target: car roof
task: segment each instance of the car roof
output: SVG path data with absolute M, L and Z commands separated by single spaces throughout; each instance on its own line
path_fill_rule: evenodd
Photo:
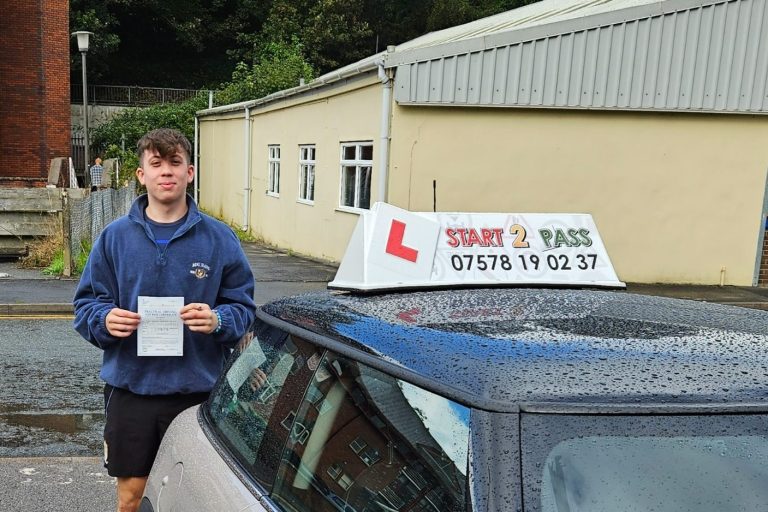
M 685 300 L 638 295 L 619 291 L 570 289 L 497 288 L 493 289 L 453 289 L 370 295 L 358 295 L 342 292 L 318 292 L 279 300 L 263 307 L 260 318 L 308 333 L 328 347 L 367 355 L 365 361 L 471 406 L 494 411 L 532 410 L 545 412 L 580 411 L 630 412 L 638 409 L 671 412 L 699 408 L 730 410 L 768 408 L 768 312 Z

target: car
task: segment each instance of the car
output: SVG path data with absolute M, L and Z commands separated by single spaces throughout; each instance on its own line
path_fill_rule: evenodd
M 336 289 L 281 299 L 260 307 L 253 335 L 240 341 L 207 402 L 182 413 L 169 428 L 154 464 L 140 509 L 144 512 L 189 511 L 353 512 L 434 511 L 616 512 L 620 511 L 707 512 L 768 510 L 768 313 L 761 311 L 676 299 L 637 295 L 611 288 L 548 286 L 434 286 L 417 289 L 415 282 L 435 275 L 407 276 L 400 281 L 379 280 L 375 291 L 365 281 L 352 291 L 353 275 L 368 275 L 373 258 L 368 248 L 365 261 L 340 266 Z M 378 229 L 391 229 L 390 217 L 368 220 L 355 238 L 369 245 Z M 607 258 L 600 247 L 589 247 L 598 261 Z M 397 245 L 414 248 L 419 244 L 399 239 Z M 594 225 L 586 228 L 597 241 Z

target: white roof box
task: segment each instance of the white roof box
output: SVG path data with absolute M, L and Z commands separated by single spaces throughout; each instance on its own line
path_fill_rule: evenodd
M 328 288 L 357 291 L 368 291 L 410 288 L 493 286 L 539 286 L 624 288 L 625 284 L 618 279 L 593 220 L 590 214 L 454 213 L 410 212 L 385 203 L 376 203 L 370 210 L 361 214 L 334 280 L 328 284 Z

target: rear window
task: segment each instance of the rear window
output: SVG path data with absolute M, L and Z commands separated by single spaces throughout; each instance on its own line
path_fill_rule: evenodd
M 236 358 L 215 389 L 207 406 L 208 416 L 215 432 L 231 454 L 268 493 L 275 504 L 283 510 L 360 512 L 369 511 L 433 511 L 447 512 L 466 510 L 467 496 L 466 478 L 469 440 L 469 408 L 340 355 L 320 349 L 307 341 L 262 324 L 252 340 L 243 342 L 236 350 Z
M 524 498 L 526 510 L 546 512 L 619 512 L 626 511 L 683 512 L 718 512 L 734 510 L 768 510 L 768 419 L 765 415 L 699 416 L 597 416 L 523 415 L 523 433 L 525 485 Z M 552 435 L 541 436 L 542 431 Z

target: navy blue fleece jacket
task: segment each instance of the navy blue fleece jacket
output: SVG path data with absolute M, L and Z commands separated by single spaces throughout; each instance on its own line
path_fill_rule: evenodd
M 134 202 L 128 215 L 109 224 L 95 242 L 75 293 L 74 302 L 75 313 L 74 328 L 87 340 L 104 351 L 100 377 L 111 385 L 145 395 L 159 395 L 210 391 L 222 370 L 231 348 L 247 331 L 255 319 L 254 278 L 236 235 L 227 225 L 200 212 L 191 197 L 187 197 L 189 211 L 185 222 L 165 247 L 156 243 L 143 214 L 148 202 L 145 194 Z M 106 330 L 105 319 L 111 308 L 117 307 L 136 312 L 139 296 L 183 296 L 185 305 L 192 302 L 206 303 L 221 313 L 221 330 L 215 334 L 192 333 L 185 325 L 183 357 L 137 357 L 137 333 L 125 338 L 115 338 Z

